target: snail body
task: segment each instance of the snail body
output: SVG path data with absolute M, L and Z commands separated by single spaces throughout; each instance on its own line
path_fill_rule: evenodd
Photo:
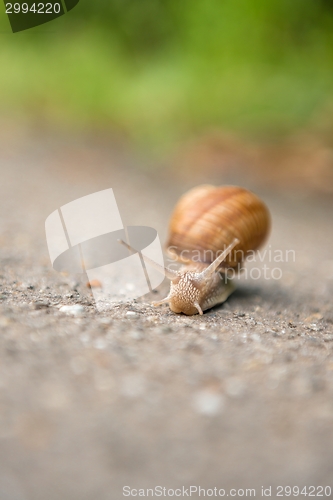
M 228 270 L 234 269 L 234 273 L 239 271 L 242 263 L 250 253 L 259 248 L 267 237 L 270 227 L 270 217 L 268 209 L 262 201 L 251 192 L 243 188 L 235 186 L 227 186 L 217 187 L 209 185 L 203 185 L 193 189 L 181 197 L 175 208 L 170 220 L 167 252 L 184 265 L 179 271 L 165 270 L 166 275 L 171 281 L 170 292 L 166 298 L 153 304 L 157 305 L 168 303 L 171 310 L 177 313 L 181 312 L 188 315 L 201 314 L 206 310 L 225 301 L 235 288 L 232 280 L 228 278 Z
M 167 298 L 153 305 L 159 305 L 162 303 L 168 303 L 171 310 L 176 313 L 183 313 L 187 315 L 202 314 L 205 310 L 209 309 L 218 304 L 223 303 L 234 290 L 235 288 L 232 281 L 226 278 L 224 279 L 219 272 L 215 272 L 215 269 L 211 269 L 211 272 L 207 272 L 208 267 L 205 265 L 202 271 L 199 265 L 193 265 L 193 267 L 185 266 L 178 272 L 178 277 L 171 279 L 170 292 Z

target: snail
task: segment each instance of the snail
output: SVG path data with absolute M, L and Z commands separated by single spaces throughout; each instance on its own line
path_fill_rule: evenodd
M 170 291 L 167 297 L 160 301 L 152 303 L 156 306 L 167 303 L 173 312 L 189 315 L 200 314 L 216 305 L 224 302 L 235 289 L 234 283 L 227 277 L 230 270 L 237 272 L 248 255 L 260 247 L 267 237 L 270 227 L 270 214 L 264 203 L 253 193 L 243 188 L 235 186 L 227 186 L 217 187 L 209 185 L 202 185 L 191 190 L 181 197 L 174 210 L 169 223 L 169 237 L 166 245 L 168 253 L 184 266 L 177 271 L 161 267 L 147 258 L 144 258 L 162 272 L 171 282 Z M 132 250 L 126 243 L 121 242 Z

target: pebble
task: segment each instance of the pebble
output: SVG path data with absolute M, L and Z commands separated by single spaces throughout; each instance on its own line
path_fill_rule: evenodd
M 195 410 L 199 413 L 203 415 L 210 416 L 214 416 L 218 414 L 222 410 L 223 406 L 223 400 L 222 395 L 216 392 L 209 390 L 202 390 L 194 394 L 193 402 L 193 406 Z
M 40 300 L 42 301 L 38 301 L 34 303 L 35 310 L 36 309 L 40 309 L 47 308 L 49 307 L 49 303 L 48 301 L 44 301 Z
M 5 316 L 0 316 L 0 327 L 7 327 L 10 323 L 11 322 L 9 318 Z
M 130 337 L 135 340 L 141 340 L 143 339 L 143 335 L 142 334 L 139 330 L 136 330 L 130 333 Z
M 80 340 L 85 344 L 87 344 L 90 340 L 90 336 L 89 334 L 85 332 L 80 335 Z
M 92 281 L 86 283 L 86 287 L 89 288 L 102 288 L 103 285 L 102 284 L 99 280 L 95 279 L 94 280 L 90 280 Z
M 98 319 L 98 323 L 104 326 L 108 326 L 112 324 L 113 323 L 113 319 L 108 317 L 103 317 Z
M 29 304 L 27 302 L 23 301 L 21 303 L 17 304 L 18 308 L 23 309 L 27 309 L 29 308 Z
M 60 307 L 59 311 L 69 315 L 78 316 L 83 315 L 85 311 L 83 306 L 78 304 L 74 305 L 65 305 Z
M 137 319 L 139 318 L 139 314 L 137 312 L 133 311 L 127 311 L 125 316 L 127 317 L 125 318 L 132 319 Z
M 313 323 L 317 321 L 319 321 L 323 319 L 323 316 L 319 313 L 315 313 L 311 315 L 304 320 L 307 323 Z
M 157 315 L 153 315 L 151 316 L 147 316 L 146 319 L 148 321 L 156 322 L 159 318 Z
M 160 331 L 165 334 L 168 334 L 172 332 L 172 328 L 168 326 L 164 325 L 166 326 L 161 327 Z
M 309 324 L 311 325 L 306 328 L 310 330 L 310 331 L 314 331 L 317 332 L 322 331 L 322 328 L 317 326 L 316 324 Z
M 245 317 L 246 314 L 244 312 L 240 312 L 236 311 L 234 312 L 234 316 L 239 317 Z
M 104 338 L 98 338 L 94 340 L 93 345 L 96 349 L 104 350 L 107 346 L 107 340 Z
M 86 322 L 84 318 L 79 317 L 75 319 L 74 322 L 76 324 L 81 326 L 86 324 Z

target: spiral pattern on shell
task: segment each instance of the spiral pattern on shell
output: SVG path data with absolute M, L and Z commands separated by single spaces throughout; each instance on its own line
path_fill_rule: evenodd
M 217 187 L 209 185 L 202 185 L 191 190 L 181 197 L 175 208 L 170 220 L 167 250 L 181 261 L 198 261 L 209 264 L 237 237 L 240 241 L 226 262 L 222 263 L 221 267 L 235 268 L 245 259 L 249 252 L 257 249 L 267 238 L 270 228 L 270 214 L 264 203 L 253 193 L 243 188 L 235 186 L 225 186 Z

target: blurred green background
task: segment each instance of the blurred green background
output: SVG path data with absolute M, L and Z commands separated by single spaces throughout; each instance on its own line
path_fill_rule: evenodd
M 0 87 L 1 116 L 22 120 L 30 119 L 72 130 L 107 129 L 139 143 L 155 147 L 164 147 L 197 135 L 208 129 L 219 128 L 253 139 L 264 140 L 288 135 L 299 129 L 313 131 L 329 137 L 333 127 L 333 3 L 329 0 L 100 0 L 81 0 L 78 6 L 65 16 L 43 26 L 12 35 L 2 4 L 0 16 L 0 64 L 1 68 Z

